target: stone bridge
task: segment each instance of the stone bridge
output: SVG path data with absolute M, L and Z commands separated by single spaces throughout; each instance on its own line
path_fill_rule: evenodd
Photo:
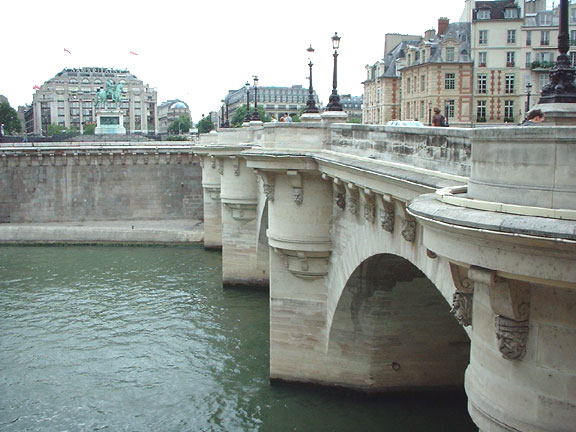
M 226 129 L 202 136 L 196 152 L 203 168 L 205 247 L 222 248 L 224 284 L 270 286 L 270 380 L 334 386 L 369 392 L 406 391 L 466 387 L 471 417 L 482 431 L 573 431 L 576 424 L 576 150 L 576 127 L 465 129 L 416 128 L 410 129 L 324 122 L 255 124 L 239 129 Z

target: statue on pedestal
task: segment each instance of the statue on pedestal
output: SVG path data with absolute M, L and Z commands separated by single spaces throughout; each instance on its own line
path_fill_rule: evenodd
M 107 108 L 108 100 L 111 100 L 111 103 L 114 103 L 116 109 L 120 108 L 123 86 L 121 83 L 114 85 L 114 81 L 112 79 L 108 79 L 105 88 L 97 91 L 95 99 L 95 108 Z

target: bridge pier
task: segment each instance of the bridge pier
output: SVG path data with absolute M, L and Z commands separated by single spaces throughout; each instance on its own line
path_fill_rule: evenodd
M 220 196 L 221 192 L 221 183 L 220 174 L 217 169 L 217 161 L 214 156 L 199 156 L 202 164 L 202 181 L 204 204 L 204 247 L 207 249 L 222 249 L 222 208 Z
M 258 183 L 256 175 L 252 169 L 247 168 L 245 159 L 237 156 L 237 151 L 233 150 L 229 152 L 224 151 L 218 153 L 216 164 L 221 177 L 222 229 L 222 249 L 223 283 L 229 285 L 268 286 L 269 282 L 268 269 L 268 248 L 263 249 L 258 245 L 259 234 L 258 193 Z

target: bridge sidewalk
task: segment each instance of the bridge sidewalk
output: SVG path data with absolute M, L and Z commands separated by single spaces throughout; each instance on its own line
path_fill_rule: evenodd
M 149 243 L 190 244 L 202 242 L 204 234 L 202 221 L 185 219 L 183 220 L 139 220 L 117 221 L 95 221 L 52 223 L 8 223 L 0 224 L 0 243 L 123 243 L 142 244 Z

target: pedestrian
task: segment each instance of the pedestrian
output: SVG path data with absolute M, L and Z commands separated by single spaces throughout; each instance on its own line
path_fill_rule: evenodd
M 526 118 L 521 124 L 521 126 L 536 126 L 543 122 L 545 119 L 545 114 L 539 109 L 533 109 L 527 114 Z
M 293 121 L 291 117 L 288 113 L 285 113 L 285 121 L 287 122 L 291 122 Z
M 432 126 L 437 127 L 446 127 L 447 123 L 445 118 L 441 113 L 440 109 L 436 106 L 434 109 L 434 114 L 432 117 Z

